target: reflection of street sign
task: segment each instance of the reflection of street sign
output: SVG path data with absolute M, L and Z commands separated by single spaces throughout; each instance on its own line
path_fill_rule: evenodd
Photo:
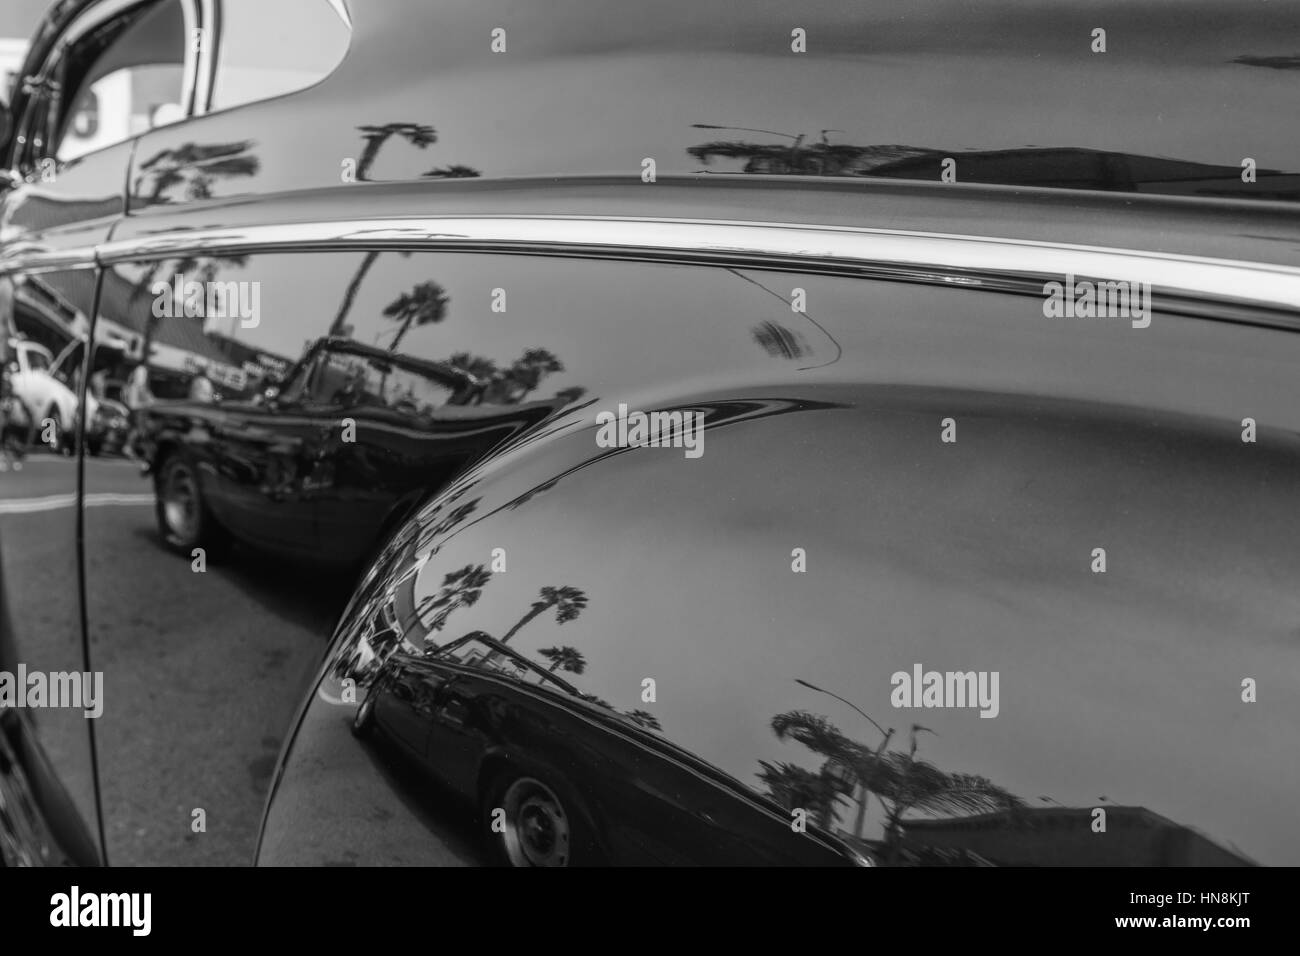
M 182 367 L 185 372 L 195 375 L 200 374 L 206 375 L 214 384 L 236 390 L 242 390 L 247 384 L 247 375 L 243 370 L 222 364 L 187 355 L 183 360 Z

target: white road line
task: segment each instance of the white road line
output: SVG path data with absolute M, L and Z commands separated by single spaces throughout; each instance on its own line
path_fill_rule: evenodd
M 106 493 L 91 493 L 84 496 L 84 506 L 91 507 L 109 505 L 126 505 L 153 504 L 156 496 L 152 493 Z
M 76 495 L 70 493 L 43 497 L 7 500 L 0 500 L 0 515 L 9 514 L 25 514 L 43 512 L 76 506 Z M 155 499 L 153 494 L 133 494 L 93 493 L 85 496 L 84 507 L 96 507 L 126 505 L 152 505 Z

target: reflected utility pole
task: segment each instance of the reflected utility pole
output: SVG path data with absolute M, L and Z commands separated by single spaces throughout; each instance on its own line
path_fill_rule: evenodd
M 895 732 L 894 728 L 885 729 L 857 705 L 839 695 L 804 680 L 796 678 L 796 683 L 818 692 L 834 698 L 846 704 L 862 716 L 882 734 L 883 738 L 872 759 L 877 762 L 887 747 Z M 858 809 L 854 827 L 854 836 L 861 838 L 864 824 L 866 807 L 871 792 L 864 781 L 861 782 L 862 794 Z

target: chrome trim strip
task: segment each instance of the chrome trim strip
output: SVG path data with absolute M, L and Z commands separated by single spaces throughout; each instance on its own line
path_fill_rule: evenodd
M 45 68 L 52 61 L 63 54 L 68 46 L 74 43 L 89 31 L 130 9 L 151 2 L 151 0 L 104 0 L 85 9 L 70 23 L 63 30 L 57 43 L 47 58 Z
M 181 105 L 187 118 L 195 114 L 195 94 L 199 65 L 199 52 L 195 50 L 193 41 L 194 31 L 200 28 L 201 20 L 196 0 L 182 0 L 183 28 L 185 40 Z
M 16 243 L 5 248 L 0 258 L 0 277 L 17 273 L 34 274 L 55 271 L 93 268 L 97 266 L 96 250 L 92 247 L 74 247 L 62 249 L 53 249 L 37 243 Z
M 220 41 L 220 17 L 219 10 L 214 0 L 199 0 L 200 29 L 204 30 L 202 48 L 198 53 L 196 68 L 195 98 L 194 115 L 203 115 L 211 111 L 211 104 L 215 91 L 215 77 Z
M 232 229 L 204 229 L 110 242 L 99 249 L 101 263 L 230 251 L 269 251 L 382 248 L 590 256 L 850 272 L 857 275 L 1042 296 L 1044 283 L 1066 277 L 1146 282 L 1166 310 L 1180 300 L 1199 312 L 1196 303 L 1289 313 L 1282 325 L 1300 330 L 1300 267 L 1037 241 L 878 229 L 734 221 L 547 216 L 451 216 L 273 224 Z

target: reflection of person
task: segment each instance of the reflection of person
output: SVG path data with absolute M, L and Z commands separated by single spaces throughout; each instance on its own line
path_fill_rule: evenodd
M 211 403 L 215 400 L 214 387 L 212 382 L 204 373 L 200 372 L 193 377 L 189 384 L 188 397 L 190 401 Z
M 27 411 L 11 387 L 12 377 L 20 371 L 17 362 L 11 359 L 0 364 L 0 472 L 11 470 L 17 471 L 22 468 L 21 461 L 26 448 L 34 438 L 35 420 Z
M 122 390 L 122 401 L 128 410 L 130 421 L 130 430 L 122 448 L 129 457 L 139 460 L 141 456 L 137 447 L 140 436 L 140 411 L 155 401 L 149 385 L 148 365 L 142 360 L 132 369 Z
M 25 449 L 35 438 L 36 420 L 22 404 L 20 399 L 12 390 L 13 376 L 18 373 L 17 350 L 14 344 L 18 337 L 13 316 L 13 287 L 11 279 L 3 278 L 0 282 L 0 470 L 21 469 L 20 460 Z
M 122 393 L 123 402 L 132 413 L 150 404 L 155 400 L 150 388 L 148 368 L 146 362 L 139 362 L 133 368 L 128 377 Z

